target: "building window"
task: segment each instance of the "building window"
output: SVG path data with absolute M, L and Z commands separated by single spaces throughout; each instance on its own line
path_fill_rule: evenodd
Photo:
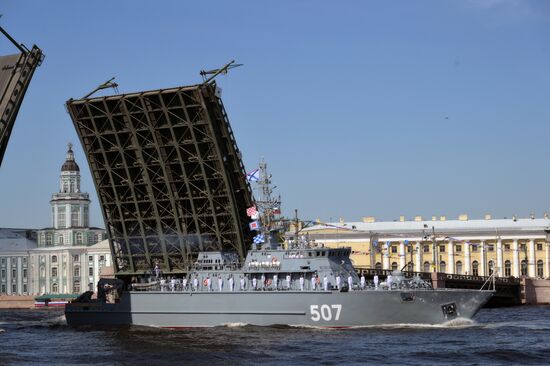
M 1 273 L 1 277 L 4 278 L 6 278 L 6 270 L 4 269 L 2 269 L 0 273 Z
M 543 249 L 543 244 L 541 243 L 537 243 L 537 251 L 542 251 Z
M 26 294 L 28 291 L 27 284 L 23 284 L 23 292 Z
M 74 268 L 73 275 L 75 277 L 80 277 L 80 266 L 79 268 L 78 266 Z
M 58 206 L 57 209 L 57 227 L 62 229 L 65 228 L 66 228 L 66 207 L 64 206 Z
M 22 263 L 23 265 L 27 265 L 27 258 L 25 257 L 22 258 Z
M 506 260 L 504 266 L 504 275 L 507 277 L 511 276 L 511 262 L 508 260 Z
M 521 275 L 523 276 L 527 276 L 528 272 L 527 266 L 527 262 L 526 260 L 522 260 L 521 263 Z
M 80 260 L 79 255 L 77 254 L 73 256 L 73 261 L 75 262 L 79 262 Z
M 462 274 L 462 263 L 461 261 L 457 261 L 456 264 L 456 273 L 458 274 Z
M 54 267 L 50 270 L 52 270 L 52 277 L 57 277 L 58 274 L 57 267 Z
M 398 269 L 398 265 L 397 262 L 392 262 L 391 267 L 392 271 L 394 271 Z
M 54 236 L 50 233 L 47 233 L 46 236 L 46 245 L 52 245 L 53 237 Z
M 487 247 L 487 251 L 492 252 L 494 251 L 494 246 L 493 244 L 489 244 Z
M 539 278 L 543 278 L 544 276 L 543 266 L 543 262 L 542 260 L 538 260 L 537 263 L 537 275 Z
M 477 261 L 473 261 L 472 266 L 472 273 L 474 276 L 478 276 L 479 274 L 479 263 Z
M 1 265 L 6 265 L 6 258 L 1 258 L 1 262 L 0 260 Z
M 57 257 L 58 256 L 54 255 L 52 257 L 52 263 L 57 263 Z
M 424 268 L 424 272 L 430 272 L 430 263 L 427 261 L 425 261 L 423 266 Z
M 80 293 L 80 285 L 79 281 L 75 281 L 73 285 L 73 293 Z
M 423 252 L 426 253 L 430 252 L 430 248 L 429 245 L 424 245 L 423 248 Z
M 89 267 L 89 276 L 93 276 L 93 267 Z
M 16 284 L 12 284 L 12 294 L 18 293 L 17 292 L 17 286 Z
M 60 245 L 64 245 L 64 238 L 63 234 L 60 234 L 58 237 L 58 244 Z
M 79 220 L 80 206 L 78 205 L 71 205 L 71 226 L 74 227 L 78 227 L 79 225 Z
M 443 273 L 446 273 L 446 263 L 445 261 L 441 261 L 440 264 L 440 266 L 439 271 Z
M 440 245 L 439 247 L 439 251 L 440 253 L 444 253 L 445 251 L 446 250 L 444 245 Z
M 527 249 L 527 248 L 526 244 L 522 243 L 524 244 L 520 244 L 520 250 L 522 251 L 526 251 Z
M 80 232 L 79 231 L 76 235 L 76 238 L 77 244 L 83 244 L 83 234 Z
M 1 293 L 6 293 L 6 286 L 7 285 L 3 284 L 1 286 Z
M 455 247 L 455 251 L 457 252 L 461 252 L 462 250 L 462 246 L 460 245 L 456 245 Z
M 58 287 L 57 283 L 53 283 L 52 286 L 52 293 L 56 294 L 58 291 Z
M 89 262 L 93 262 L 93 256 L 88 256 L 88 258 Z
M 88 227 L 89 225 L 89 209 L 86 205 L 83 209 L 83 227 Z
M 472 252 L 477 252 L 478 250 L 478 244 L 472 244 Z
M 391 252 L 393 253 L 397 253 L 397 246 L 391 246 Z
M 27 269 L 23 269 L 23 278 L 25 278 L 26 280 L 27 276 Z
M 491 259 L 488 263 L 489 276 L 490 275 L 492 275 L 494 271 L 494 261 L 492 260 Z
M 504 246 L 504 250 L 506 251 L 510 251 L 511 249 L 510 244 L 505 244 Z

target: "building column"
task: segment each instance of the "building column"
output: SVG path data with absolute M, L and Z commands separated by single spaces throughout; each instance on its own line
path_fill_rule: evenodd
M 535 249 L 535 243 L 534 239 L 532 239 L 528 241 L 528 275 L 533 278 L 536 277 L 536 270 Z
M 383 259 L 382 268 L 386 270 L 392 269 L 390 267 L 390 244 L 386 243 L 385 246 L 385 251 L 383 254 Z
M 480 243 L 480 256 L 479 271 L 479 275 L 482 276 L 486 276 L 486 268 L 487 264 L 486 255 L 486 245 L 485 241 L 481 240 Z
M 416 245 L 416 250 L 415 267 L 415 271 L 418 272 L 422 272 L 422 250 L 423 250 L 421 242 L 417 242 Z
M 512 252 L 513 257 L 512 270 L 512 275 L 515 277 L 519 278 L 520 276 L 520 272 L 519 253 L 519 249 L 518 240 L 514 238 L 512 245 Z
M 470 244 L 467 242 L 465 242 L 464 245 L 464 274 L 468 275 L 472 275 L 471 266 Z
M 504 274 L 503 256 L 502 247 L 502 240 L 498 238 L 496 245 L 497 257 L 497 261 L 496 266 L 498 270 L 498 276 L 503 278 Z
M 404 268 L 407 262 L 406 259 L 406 253 L 404 241 L 400 241 L 399 246 L 399 269 Z
M 545 267 L 544 278 L 550 278 L 550 246 L 548 242 L 546 240 L 544 244 L 543 244 L 545 247 Z
M 447 270 L 446 272 L 451 274 L 455 274 L 455 261 L 454 246 L 454 242 L 451 240 L 449 240 L 448 245 L 448 261 Z

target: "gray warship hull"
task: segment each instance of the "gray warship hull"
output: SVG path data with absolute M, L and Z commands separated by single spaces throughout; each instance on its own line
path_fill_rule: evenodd
M 161 291 L 129 291 L 123 293 L 118 303 L 113 304 L 101 302 L 67 304 L 65 312 L 67 323 L 71 325 L 135 325 L 174 328 L 197 327 L 209 327 L 241 324 L 263 326 L 280 325 L 327 327 L 348 327 L 399 324 L 440 324 L 462 318 L 471 319 L 492 295 L 492 291 L 448 289 L 421 289 L 413 291 L 392 290 L 324 291 L 239 291 L 232 292 L 182 291 L 169 292 Z

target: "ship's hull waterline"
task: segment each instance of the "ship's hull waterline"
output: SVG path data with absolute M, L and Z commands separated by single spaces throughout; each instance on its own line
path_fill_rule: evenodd
M 99 302 L 67 304 L 65 312 L 68 325 L 136 325 L 175 328 L 184 327 L 209 327 L 236 324 L 244 324 L 261 326 L 280 325 L 331 327 L 345 327 L 399 324 L 440 324 L 459 318 L 471 319 L 492 295 L 490 291 L 448 289 L 450 290 L 417 290 L 411 291 L 391 290 L 374 290 L 345 292 L 331 291 L 286 291 L 186 292 L 136 291 L 124 292 L 119 303 L 113 304 Z

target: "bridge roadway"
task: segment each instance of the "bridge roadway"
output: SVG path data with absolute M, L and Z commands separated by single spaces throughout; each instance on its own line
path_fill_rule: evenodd
M 410 277 L 418 275 L 424 280 L 432 284 L 433 288 L 449 288 L 480 289 L 484 285 L 484 289 L 488 289 L 489 285 L 492 289 L 492 278 L 489 282 L 490 277 L 484 276 L 461 275 L 440 273 L 403 271 L 405 277 Z M 492 298 L 484 307 L 500 307 L 521 305 L 521 283 L 520 279 L 513 277 L 495 277 L 496 294 Z M 378 270 L 360 266 L 356 267 L 358 274 L 364 274 L 366 279 L 371 281 L 376 273 L 382 282 L 392 270 Z

